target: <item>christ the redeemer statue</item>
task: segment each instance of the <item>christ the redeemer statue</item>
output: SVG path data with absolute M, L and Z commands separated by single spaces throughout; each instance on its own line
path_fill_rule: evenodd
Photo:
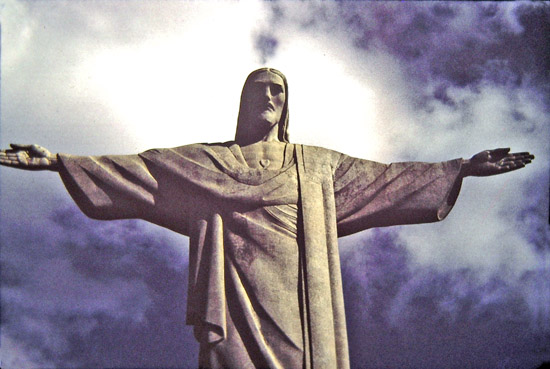
M 508 149 L 486 150 L 467 160 L 459 159 L 438 163 L 403 162 L 388 165 L 352 157 L 323 148 L 290 143 L 288 139 L 288 84 L 283 74 L 277 70 L 264 68 L 251 72 L 243 88 L 235 140 L 223 143 L 196 144 L 169 149 L 152 149 L 137 155 L 111 156 L 75 156 L 63 154 L 54 155 L 38 145 L 12 145 L 11 149 L 0 152 L 0 164 L 23 169 L 58 171 L 71 196 L 87 216 L 102 220 L 140 218 L 190 237 L 189 293 L 187 311 L 187 323 L 194 326 L 194 333 L 200 344 L 199 366 L 205 368 L 309 368 L 320 369 L 349 368 L 348 349 L 337 238 L 374 227 L 441 221 L 450 211 L 458 195 L 463 177 L 496 175 L 523 167 L 535 157 L 527 153 L 510 154 Z

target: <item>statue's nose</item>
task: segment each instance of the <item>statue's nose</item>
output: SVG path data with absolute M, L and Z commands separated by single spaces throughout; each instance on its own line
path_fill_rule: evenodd
M 264 92 L 263 96 L 269 100 L 273 97 L 272 96 L 271 90 L 269 86 L 266 86 Z

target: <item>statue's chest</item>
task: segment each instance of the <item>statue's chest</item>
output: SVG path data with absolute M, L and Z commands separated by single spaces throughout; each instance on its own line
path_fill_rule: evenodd
M 250 168 L 257 169 L 268 169 L 273 170 L 280 169 L 283 165 L 285 156 L 284 153 L 284 146 L 280 145 L 263 145 L 259 146 L 243 148 L 242 153 L 247 164 Z

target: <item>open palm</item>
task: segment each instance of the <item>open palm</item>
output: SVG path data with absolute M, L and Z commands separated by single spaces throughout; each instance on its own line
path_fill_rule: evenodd
M 475 155 L 470 159 L 465 161 L 465 176 L 488 176 L 500 174 L 523 168 L 533 160 L 535 156 L 527 152 L 513 153 L 509 153 L 510 149 L 508 148 L 498 148 L 500 149 L 486 150 Z
M 57 156 L 52 154 L 45 148 L 35 144 L 28 145 L 14 144 L 10 144 L 11 149 L 5 150 L 0 150 L 0 165 L 4 165 L 21 169 L 32 170 L 57 170 Z

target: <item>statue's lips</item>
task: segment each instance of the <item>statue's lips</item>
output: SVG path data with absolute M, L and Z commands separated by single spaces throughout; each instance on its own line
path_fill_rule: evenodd
M 273 104 L 269 103 L 267 104 L 258 106 L 256 110 L 258 113 L 262 113 L 266 111 L 274 112 L 275 110 L 275 108 Z

